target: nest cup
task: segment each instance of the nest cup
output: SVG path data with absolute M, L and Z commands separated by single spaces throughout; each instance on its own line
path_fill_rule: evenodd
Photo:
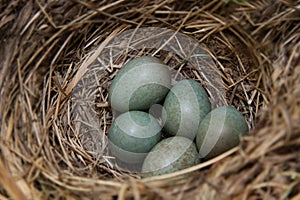
M 68 198 L 72 199 L 122 199 L 131 198 L 160 199 L 187 198 L 212 199 L 277 199 L 298 198 L 300 181 L 299 154 L 299 121 L 299 45 L 300 37 L 297 31 L 299 27 L 299 2 L 279 1 L 271 5 L 268 1 L 259 3 L 254 2 L 232 3 L 217 1 L 194 2 L 184 5 L 178 2 L 160 1 L 155 3 L 148 1 L 141 3 L 117 1 L 110 3 L 67 1 L 63 5 L 57 2 L 6 2 L 7 6 L 0 9 L 1 13 L 0 33 L 2 33 L 0 52 L 0 60 L 3 66 L 0 70 L 1 114 L 1 130 L 0 194 L 3 198 L 26 199 Z M 248 136 L 242 138 L 239 146 L 215 158 L 195 166 L 170 174 L 142 179 L 135 171 L 125 169 L 109 154 L 107 134 L 112 122 L 118 114 L 111 109 L 108 100 L 108 93 L 111 82 L 122 66 L 130 60 L 144 55 L 150 55 L 158 58 L 170 67 L 172 74 L 172 85 L 179 80 L 190 78 L 198 81 L 208 92 L 213 108 L 223 105 L 232 105 L 244 115 L 251 131 Z M 17 15 L 14 10 L 20 10 Z
M 117 35 L 108 43 L 106 47 L 101 46 L 101 52 L 96 50 L 91 53 L 82 64 L 82 67 L 86 67 L 86 63 L 93 63 L 87 67 L 87 70 L 74 89 L 72 96 L 73 109 L 71 111 L 74 117 L 73 122 L 79 122 L 78 128 L 83 124 L 90 124 L 90 130 L 87 131 L 77 130 L 86 134 L 81 136 L 84 146 L 106 160 L 106 163 L 113 164 L 107 153 L 107 141 L 105 136 L 107 134 L 100 125 L 101 120 L 109 126 L 119 113 L 108 108 L 108 116 L 111 117 L 103 120 L 101 115 L 103 109 L 99 109 L 91 103 L 94 101 L 96 105 L 104 103 L 95 98 L 96 95 L 107 96 L 107 88 L 101 88 L 101 82 L 108 78 L 102 75 L 106 73 L 112 74 L 109 79 L 113 79 L 123 63 L 138 56 L 148 55 L 157 56 L 162 60 L 166 60 L 170 65 L 169 69 L 172 75 L 172 86 L 180 80 L 188 78 L 196 78 L 207 89 L 213 108 L 223 105 L 227 105 L 226 98 L 226 94 L 221 76 L 217 72 L 217 68 L 209 54 L 201 46 L 195 39 L 183 34 L 169 29 L 156 27 L 142 28 L 125 31 Z M 137 158 L 143 156 L 133 154 L 130 162 L 133 163 L 131 168 L 138 168 L 132 159 Z M 87 136 L 91 138 L 88 142 L 85 142 Z M 119 164 L 124 165 L 124 162 L 119 160 Z M 154 112 L 155 108 L 149 110 Z

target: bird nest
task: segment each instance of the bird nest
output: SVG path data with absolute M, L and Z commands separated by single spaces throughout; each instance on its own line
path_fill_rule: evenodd
M 187 199 L 300 199 L 300 137 L 300 80 L 300 50 L 299 19 L 300 1 L 288 1 L 232 2 L 216 0 L 179 2 L 171 1 L 68 1 L 18 1 L 0 4 L 0 56 L 1 65 L 0 74 L 1 148 L 0 167 L 0 199 L 45 199 L 49 198 L 76 199 Z M 171 68 L 173 80 L 188 78 L 196 80 L 206 88 L 213 106 L 232 105 L 244 114 L 250 128 L 249 134 L 241 139 L 240 145 L 212 159 L 186 169 L 169 174 L 154 177 L 142 178 L 136 173 L 124 171 L 117 166 L 114 158 L 107 154 L 107 132 L 115 116 L 108 102 L 108 92 L 111 82 L 125 62 L 143 55 L 150 55 L 159 58 Z M 195 54 L 200 58 L 193 61 Z

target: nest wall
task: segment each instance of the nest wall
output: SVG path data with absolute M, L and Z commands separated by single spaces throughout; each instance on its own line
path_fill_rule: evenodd
M 300 1 L 286 1 L 282 0 L 245 2 L 205 1 L 124 1 L 25 1 L 19 0 L 10 2 L 5 0 L 0 6 L 0 60 L 1 64 L 0 83 L 1 98 L 0 102 L 1 119 L 0 199 L 121 199 L 131 198 L 138 199 L 289 199 L 300 199 L 300 80 L 300 28 Z M 244 138 L 239 146 L 214 159 L 177 173 L 144 179 L 134 174 L 125 173 L 106 164 L 101 156 L 93 151 L 95 147 L 88 138 L 83 141 L 71 119 L 72 104 L 70 102 L 72 92 L 83 70 L 83 61 L 102 44 L 110 38 L 127 30 L 141 27 L 160 27 L 172 29 L 192 37 L 200 43 L 211 55 L 224 82 L 227 104 L 233 105 L 242 111 L 251 127 L 249 135 Z M 100 86 L 94 91 L 97 97 L 95 108 L 104 132 L 109 128 L 112 116 L 107 100 L 107 92 L 110 82 L 119 69 L 108 72 L 100 79 Z M 201 81 L 197 73 L 184 68 L 181 75 Z M 134 55 L 147 54 L 146 50 L 140 50 Z M 162 54 L 157 54 L 172 64 L 172 61 Z M 121 65 L 127 57 L 117 63 Z M 106 139 L 100 138 L 99 143 Z

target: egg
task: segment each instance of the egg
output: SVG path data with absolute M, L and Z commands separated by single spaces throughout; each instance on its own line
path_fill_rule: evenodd
M 116 157 L 119 160 L 126 163 L 142 163 L 145 157 L 150 150 L 160 141 L 161 137 L 161 128 L 158 122 L 154 117 L 149 114 L 145 112 L 139 111 L 130 111 L 122 114 L 117 117 L 113 122 L 110 128 L 108 133 L 109 145 L 109 149 L 112 155 Z
M 109 101 L 112 108 L 120 112 L 125 112 L 131 110 L 145 110 L 149 109 L 152 105 L 157 103 L 164 99 L 169 90 L 171 86 L 171 74 L 169 69 L 167 65 L 163 64 L 160 60 L 154 57 L 148 56 L 142 56 L 134 59 L 125 64 L 113 80 L 110 87 L 109 92 Z
M 197 82 L 193 80 L 189 79 L 185 79 L 180 81 L 174 85 L 169 92 L 166 97 L 163 106 L 162 119 L 164 126 L 164 130 L 169 134 L 175 136 L 183 136 L 188 138 L 192 140 L 194 139 L 201 121 L 202 121 L 206 114 L 210 112 L 211 108 L 211 105 L 207 94 L 203 87 Z
M 197 150 L 196 146 L 193 141 L 187 138 L 179 136 L 175 136 L 164 139 L 155 146 L 146 157 L 143 163 L 141 172 L 143 177 L 155 176 L 158 175 L 165 174 L 173 172 L 193 166 L 199 163 L 199 159 Z
M 211 111 L 203 120 L 200 125 L 197 133 L 196 140 L 197 147 L 199 151 L 200 157 L 209 159 L 218 155 L 238 145 L 240 141 L 240 137 L 248 133 L 248 126 L 246 120 L 240 112 L 234 108 L 230 106 L 222 106 Z

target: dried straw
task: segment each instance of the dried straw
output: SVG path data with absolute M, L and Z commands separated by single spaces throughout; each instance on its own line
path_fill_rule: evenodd
M 1 150 L 0 163 L 0 199 L 7 199 L 117 199 L 267 199 L 291 199 L 295 200 L 300 198 L 300 105 L 300 32 L 300 1 L 281 0 L 269 1 L 226 2 L 217 0 L 209 1 L 189 1 L 185 2 L 169 0 L 143 1 L 85 1 L 79 0 L 65 1 L 27 1 L 15 0 L 0 3 L 0 73 Z M 98 51 L 115 35 L 129 29 L 149 26 L 164 27 L 181 32 L 194 38 L 205 47 L 217 65 L 217 71 L 223 79 L 226 95 L 226 104 L 234 105 L 244 113 L 251 128 L 250 134 L 242 140 L 241 145 L 213 159 L 190 168 L 163 176 L 141 179 L 138 175 L 125 173 L 106 164 L 113 160 L 108 157 L 104 158 L 92 151 L 94 147 L 88 147 L 90 137 L 83 141 L 79 130 L 84 131 L 89 124 L 83 124 L 78 128 L 73 124 L 72 115 L 71 93 L 90 63 L 82 63 L 86 58 Z M 112 114 L 107 101 L 107 92 L 111 81 L 129 54 L 113 62 L 111 70 L 107 70 L 99 82 L 99 88 L 93 91 L 97 97 L 95 109 L 102 129 L 106 132 L 112 120 Z M 183 76 L 202 81 L 198 73 L 183 66 L 180 71 Z M 169 64 L 175 66 L 179 59 L 174 55 L 158 53 Z M 139 50 L 130 56 L 153 53 L 147 50 Z M 105 138 L 98 138 L 99 142 L 105 142 Z

